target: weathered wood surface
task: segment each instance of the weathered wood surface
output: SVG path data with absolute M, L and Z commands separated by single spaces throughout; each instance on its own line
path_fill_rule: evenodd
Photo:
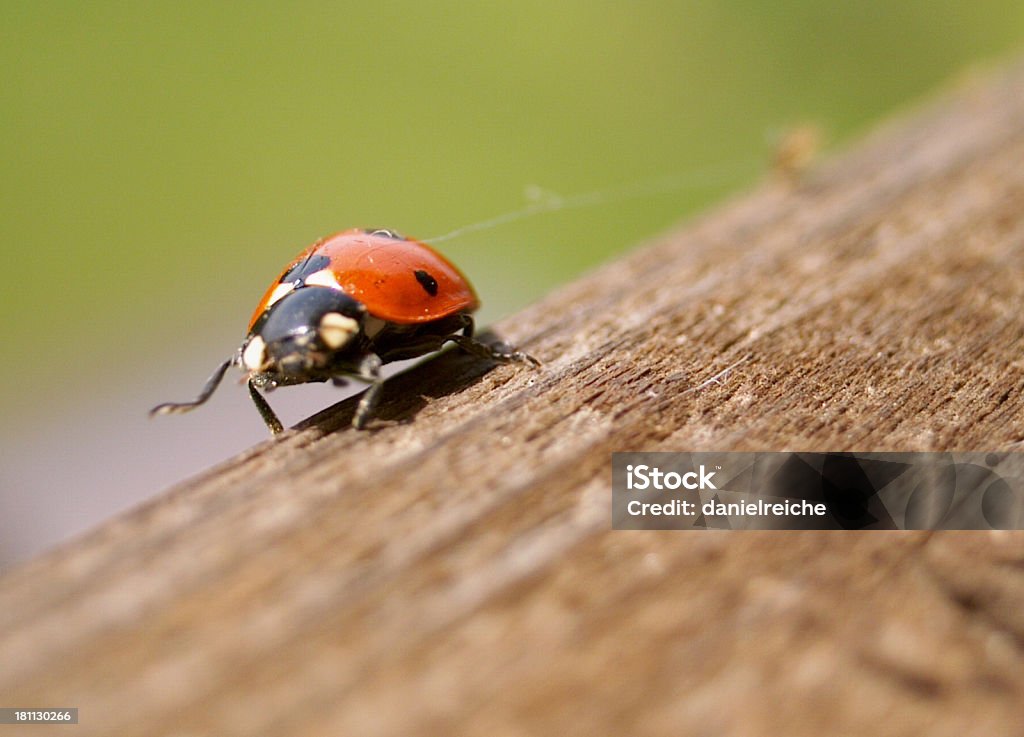
M 626 533 L 610 531 L 610 452 L 625 449 L 1014 449 L 1024 440 L 1024 67 L 973 85 L 885 128 L 811 173 L 802 185 L 771 184 L 559 291 L 500 325 L 499 331 L 545 361 L 542 372 L 509 366 L 486 370 L 471 359 L 448 354 L 388 384 L 383 417 L 406 421 L 361 434 L 346 429 L 353 402 L 329 410 L 278 442 L 268 442 L 0 579 L 0 705 L 80 706 L 82 725 L 51 728 L 54 735 L 334 735 L 723 734 L 1020 735 L 1024 724 L 1024 536 L 1016 533 Z M 694 388 L 745 357 L 719 381 Z

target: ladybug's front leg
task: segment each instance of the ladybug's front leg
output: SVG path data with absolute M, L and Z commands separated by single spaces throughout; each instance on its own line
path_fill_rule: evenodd
M 251 397 L 263 420 L 272 434 L 276 435 L 283 432 L 283 425 L 265 399 L 259 392 L 253 382 L 252 377 L 247 382 L 248 389 Z
M 358 379 L 370 383 L 369 387 L 360 400 L 352 420 L 352 425 L 356 430 L 363 429 L 369 420 L 380 396 L 384 380 L 380 375 L 380 370 L 382 363 L 381 358 L 373 352 L 365 356 L 360 362 L 358 373 L 353 376 Z

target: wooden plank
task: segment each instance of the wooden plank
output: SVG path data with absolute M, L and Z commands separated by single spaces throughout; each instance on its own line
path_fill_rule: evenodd
M 610 453 L 616 450 L 843 449 L 1017 449 L 1024 438 L 1022 304 L 1024 290 L 1024 66 L 964 88 L 881 130 L 811 173 L 798 187 L 774 182 L 556 292 L 498 326 L 500 333 L 541 358 L 545 368 L 491 367 L 450 353 L 388 383 L 381 417 L 399 422 L 361 433 L 347 429 L 353 402 L 328 410 L 276 442 L 268 442 L 0 579 L 0 692 L 4 706 L 79 706 L 79 727 L 32 728 L 34 734 L 128 735 L 745 734 L 1018 734 L 1024 715 L 1024 538 L 1020 533 L 627 533 L 610 531 Z

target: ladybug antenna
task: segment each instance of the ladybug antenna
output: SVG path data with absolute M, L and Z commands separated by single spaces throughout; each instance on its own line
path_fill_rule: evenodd
M 526 219 L 545 213 L 584 208 L 681 191 L 732 184 L 759 164 L 757 159 L 746 159 L 720 163 L 651 179 L 641 180 L 610 188 L 571 195 L 563 196 L 535 185 L 527 186 L 525 194 L 529 204 L 521 208 L 475 223 L 464 226 L 439 236 L 425 239 L 427 243 L 438 243 L 467 234 Z
M 205 403 L 218 387 L 222 380 L 228 368 L 235 363 L 235 356 L 223 361 L 207 381 L 198 397 L 191 402 L 177 403 L 163 403 L 150 410 L 150 416 L 169 414 L 182 413 L 189 411 Z

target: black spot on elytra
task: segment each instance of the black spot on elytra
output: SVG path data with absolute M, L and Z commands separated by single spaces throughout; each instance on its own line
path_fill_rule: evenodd
M 427 293 L 431 296 L 436 296 L 438 292 L 438 284 L 435 278 L 427 272 L 423 270 L 415 270 L 414 274 L 417 280 Z

